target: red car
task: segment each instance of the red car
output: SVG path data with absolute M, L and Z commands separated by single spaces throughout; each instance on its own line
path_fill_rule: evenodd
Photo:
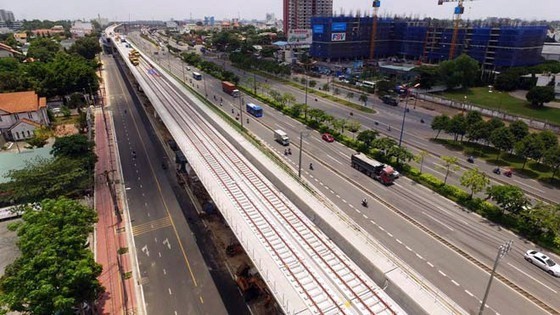
M 322 139 L 327 142 L 334 142 L 335 139 L 334 138 L 331 134 L 327 133 L 325 133 L 322 135 Z

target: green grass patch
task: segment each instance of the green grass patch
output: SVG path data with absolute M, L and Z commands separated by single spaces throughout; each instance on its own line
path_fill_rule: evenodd
M 77 124 L 79 119 L 79 115 L 73 115 L 68 117 L 60 116 L 56 117 L 54 121 L 52 122 L 51 122 L 53 126 L 72 124 Z
M 536 108 L 531 106 L 529 102 L 511 96 L 506 92 L 500 92 L 496 91 L 490 92 L 487 87 L 477 87 L 466 90 L 456 90 L 437 93 L 438 96 L 460 102 L 465 102 L 465 96 L 467 96 L 466 103 L 476 105 L 482 107 L 505 112 L 516 115 L 560 125 L 560 109 L 548 107 Z

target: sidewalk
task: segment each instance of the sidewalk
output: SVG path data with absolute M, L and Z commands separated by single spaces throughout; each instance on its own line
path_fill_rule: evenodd
M 115 205 L 121 210 L 123 201 L 118 198 L 118 193 L 111 191 L 110 186 L 115 187 L 114 179 L 120 177 L 116 172 L 113 147 L 109 138 L 111 125 L 108 121 L 111 117 L 106 114 L 107 124 L 105 123 L 102 111 L 98 108 L 95 112 L 95 150 L 98 157 L 95 172 L 95 208 L 98 212 L 99 220 L 96 226 L 95 237 L 95 260 L 103 266 L 103 271 L 99 279 L 106 291 L 99 301 L 97 314 L 137 314 L 136 308 L 134 280 L 132 276 L 132 258 L 130 252 L 118 254 L 119 248 L 128 248 L 127 243 L 125 225 L 126 218 L 121 220 L 121 215 L 117 216 Z

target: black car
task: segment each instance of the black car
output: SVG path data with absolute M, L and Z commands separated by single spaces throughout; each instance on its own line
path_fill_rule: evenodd
M 388 95 L 385 95 L 380 98 L 382 101 L 384 103 L 388 105 L 394 106 L 398 106 L 398 100 Z

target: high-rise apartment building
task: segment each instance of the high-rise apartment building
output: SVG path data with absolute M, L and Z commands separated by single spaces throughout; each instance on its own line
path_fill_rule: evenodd
M 311 17 L 325 17 L 332 16 L 333 8 L 332 0 L 284 0 L 283 14 L 284 32 L 287 34 L 290 29 L 311 29 Z
M 8 11 L 6 10 L 0 9 L 0 22 L 13 22 L 16 20 L 12 11 Z

